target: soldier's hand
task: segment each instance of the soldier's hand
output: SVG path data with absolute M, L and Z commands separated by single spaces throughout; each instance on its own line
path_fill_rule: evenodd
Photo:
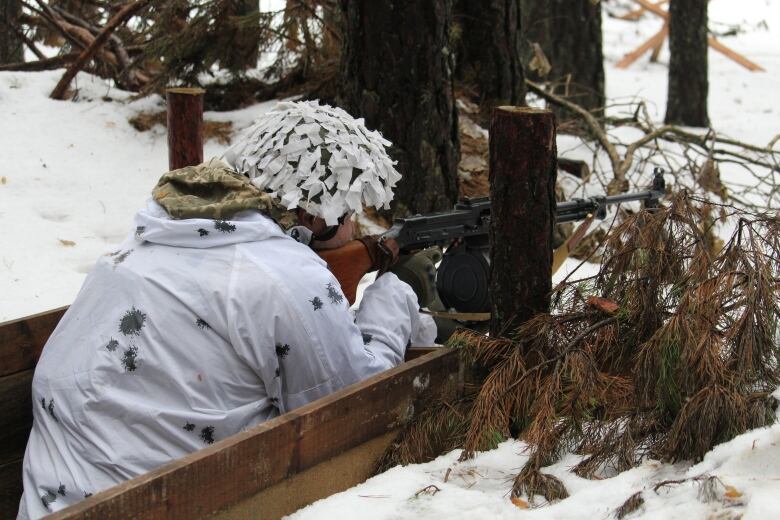
M 372 263 L 371 271 L 378 270 L 380 274 L 387 271 L 389 267 L 397 261 L 399 256 L 399 251 L 394 239 L 390 239 L 385 241 L 380 241 L 377 236 L 365 236 L 357 239 L 364 244 L 366 248 Z
M 428 307 L 434 300 L 436 296 L 436 269 L 435 265 L 442 259 L 442 251 L 440 247 L 435 246 L 410 255 L 400 255 L 398 262 L 391 267 L 390 271 L 397 275 L 399 279 L 410 285 L 417 296 L 420 307 Z

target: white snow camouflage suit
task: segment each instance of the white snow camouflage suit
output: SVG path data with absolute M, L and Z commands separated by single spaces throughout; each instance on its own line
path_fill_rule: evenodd
M 291 238 L 272 220 L 256 211 L 242 211 L 228 220 L 192 219 L 174 220 L 154 200 L 135 216 L 135 232 L 113 253 L 100 259 L 44 348 L 33 379 L 34 422 L 23 465 L 24 492 L 18 517 L 36 518 L 61 509 L 99 491 L 140 474 L 402 362 L 410 337 L 422 330 L 415 293 L 392 273 L 385 274 L 365 290 L 355 319 L 338 284 L 324 263 L 309 247 Z M 423 342 L 433 343 L 435 328 Z

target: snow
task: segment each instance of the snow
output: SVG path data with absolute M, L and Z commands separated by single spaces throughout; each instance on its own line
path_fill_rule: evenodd
M 52 101 L 47 97 L 63 73 L 59 70 L 39 73 L 0 73 L 0 219 L 4 228 L 0 244 L 0 323 L 70 304 L 96 259 L 122 241 L 130 231 L 132 215 L 141 207 L 159 178 L 167 169 L 167 145 L 165 129 L 159 125 L 147 132 L 139 133 L 127 121 L 138 113 L 165 110 L 163 101 L 158 95 L 132 102 L 128 93 L 109 88 L 98 78 L 82 73 L 76 78 L 77 102 Z M 235 130 L 243 129 L 256 117 L 275 104 L 270 102 L 233 112 L 205 113 L 205 119 L 233 122 Z M 212 140 L 205 143 L 204 157 L 219 155 L 224 147 Z
M 47 97 L 63 73 L 59 71 L 34 73 L 0 72 L 0 265 L 0 323 L 71 303 L 97 257 L 111 251 L 131 230 L 131 219 L 167 166 L 166 130 L 159 126 L 140 134 L 127 120 L 141 112 L 164 110 L 163 100 L 156 96 L 138 100 L 83 72 L 77 78 L 78 98 L 73 102 L 51 101 Z M 512 478 L 526 461 L 523 442 L 510 440 L 468 462 L 457 462 L 457 450 L 426 464 L 396 467 L 352 489 L 316 503 L 291 516 L 296 519 L 403 518 L 520 518 L 527 515 L 539 518 L 611 518 L 615 509 L 634 492 L 642 491 L 645 504 L 629 518 L 772 518 L 780 515 L 780 424 L 746 433 L 712 450 L 701 463 L 664 464 L 649 460 L 635 469 L 600 480 L 582 480 L 568 471 L 578 460 L 574 454 L 545 470 L 561 478 L 572 496 L 558 503 L 526 511 L 509 501 Z M 710 51 L 710 119 L 715 129 L 735 138 L 764 147 L 780 130 L 778 122 L 780 71 L 780 0 L 711 0 L 709 17 L 714 27 L 739 24 L 748 30 L 719 40 L 764 67 L 766 72 L 752 73 L 715 51 Z M 662 121 L 665 105 L 668 50 L 662 51 L 659 63 L 650 63 L 646 55 L 624 71 L 613 67 L 620 58 L 660 29 L 661 19 L 649 15 L 637 24 L 604 16 L 604 36 L 608 97 L 621 102 L 646 97 L 651 116 Z M 232 121 L 235 133 L 249 126 L 253 119 L 274 105 L 270 102 L 231 112 L 205 114 L 205 120 Z M 702 476 L 718 476 L 715 499 L 708 502 L 699 496 L 700 484 L 689 481 L 653 489 L 658 482 Z M 590 160 L 590 152 L 571 137 L 560 136 L 557 149 L 568 157 Z M 225 146 L 207 140 L 204 157 L 219 156 Z M 556 276 L 557 282 L 580 262 L 570 259 Z M 585 264 L 575 276 L 592 275 L 597 266 Z M 431 484 L 440 489 L 434 494 L 419 491 Z M 727 485 L 738 491 L 726 496 Z

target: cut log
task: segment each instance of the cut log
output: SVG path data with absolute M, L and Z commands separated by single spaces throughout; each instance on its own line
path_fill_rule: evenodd
M 520 107 L 499 107 L 494 111 L 489 133 L 491 217 L 490 236 L 491 257 L 490 286 L 492 317 L 490 329 L 491 336 L 500 336 L 516 327 L 537 313 L 549 311 L 553 254 L 552 239 L 555 220 L 556 142 L 555 117 L 551 111 Z
M 203 95 L 205 91 L 199 88 L 170 88 L 165 91 L 168 106 L 167 115 L 169 170 L 173 170 L 199 164 L 203 161 Z

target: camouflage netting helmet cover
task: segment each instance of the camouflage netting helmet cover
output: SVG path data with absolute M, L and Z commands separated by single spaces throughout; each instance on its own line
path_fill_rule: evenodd
M 401 177 L 385 149 L 392 144 L 375 131 L 366 129 L 363 119 L 355 119 L 342 109 L 320 104 L 316 101 L 282 102 L 265 114 L 226 151 L 223 157 L 235 170 L 248 176 L 256 187 L 272 194 L 288 209 L 299 207 L 325 220 L 327 225 L 335 225 L 341 216 L 351 211 L 359 211 L 366 206 L 388 209 L 393 196 L 393 189 Z

